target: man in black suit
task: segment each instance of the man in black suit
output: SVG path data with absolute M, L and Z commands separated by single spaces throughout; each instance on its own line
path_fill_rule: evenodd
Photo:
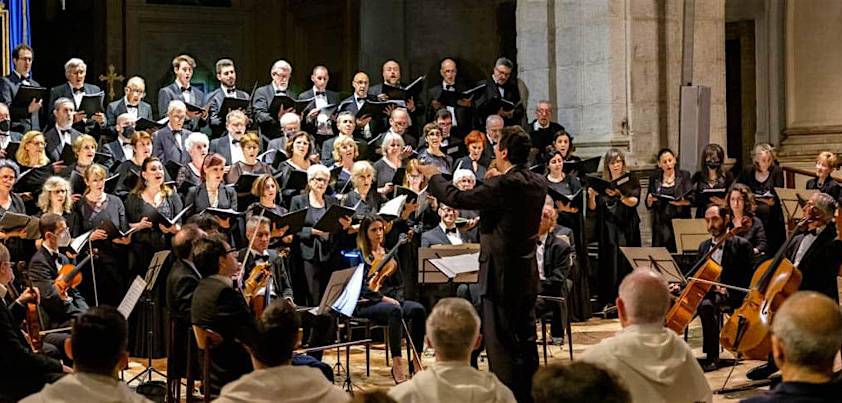
M 409 132 L 409 126 L 411 121 L 409 113 L 405 108 L 400 107 L 393 109 L 388 120 L 389 124 L 389 129 L 385 132 L 380 134 L 378 139 L 375 143 L 375 149 L 379 149 L 386 135 L 391 133 L 399 136 L 404 140 L 404 144 L 411 149 L 416 149 L 418 146 L 418 141 L 416 137 Z
M 116 138 L 118 133 L 116 128 L 117 122 L 117 117 L 125 113 L 131 117 L 132 122 L 136 121 L 141 118 L 153 120 L 151 105 L 142 100 L 145 95 L 145 81 L 140 76 L 134 76 L 129 79 L 124 89 L 125 96 L 118 100 L 109 103 L 106 109 L 106 115 L 108 132 L 110 139 Z
M 336 125 L 338 132 L 338 136 L 327 139 L 323 142 L 321 147 L 320 160 L 323 165 L 330 167 L 336 162 L 333 156 L 334 145 L 339 135 L 344 135 L 353 138 L 354 133 L 356 128 L 354 115 L 349 111 L 341 111 L 336 118 Z M 361 141 L 357 141 L 358 152 L 358 156 L 365 156 L 367 151 L 367 143 Z
M 521 97 L 519 89 L 515 80 L 510 79 L 513 68 L 513 63 L 509 58 L 501 57 L 496 62 L 491 78 L 485 80 L 486 87 L 482 89 L 478 99 L 475 101 L 476 106 L 478 123 L 481 124 L 489 115 L 496 114 L 504 118 L 506 126 L 515 125 L 520 125 L 523 118 L 523 105 L 521 104 Z M 510 102 L 505 106 L 501 106 L 500 100 L 504 100 Z
M 172 378 L 181 378 L 186 376 L 185 359 L 188 346 L 187 342 L 191 329 L 191 306 L 193 293 L 202 277 L 192 260 L 192 248 L 193 242 L 208 235 L 194 224 L 187 224 L 172 238 L 172 249 L 175 259 L 166 280 L 166 301 L 170 316 L 175 323 L 175 329 L 171 343 L 176 347 L 172 349 L 173 354 L 167 357 L 167 369 Z
M 158 96 L 158 112 L 160 119 L 168 115 L 169 107 L 171 101 L 176 100 L 204 109 L 201 111 L 190 111 L 185 113 L 190 120 L 184 126 L 191 131 L 197 131 L 207 125 L 208 110 L 205 106 L 205 95 L 201 90 L 190 83 L 196 63 L 194 59 L 188 55 L 180 55 L 173 58 L 172 65 L 176 78 L 174 82 L 160 89 Z
M 698 307 L 697 312 L 701 320 L 703 335 L 703 351 L 706 355 L 705 361 L 701 362 L 703 370 L 708 371 L 716 370 L 719 366 L 719 348 L 720 319 L 721 312 L 725 307 L 735 308 L 740 306 L 745 295 L 737 292 L 729 292 L 726 288 L 714 285 L 712 290 L 707 294 Z M 753 249 L 750 242 L 739 236 L 733 236 L 728 239 L 720 250 L 713 253 L 711 258 L 722 266 L 722 272 L 719 281 L 728 285 L 744 288 L 748 288 L 753 274 Z M 708 231 L 712 238 L 707 239 L 700 244 L 698 252 L 700 256 L 704 256 L 720 241 L 727 235 L 727 223 L 731 222 L 730 211 L 718 205 L 711 205 L 706 209 L 704 218 Z M 670 287 L 675 289 L 674 285 Z
M 326 89 L 329 79 L 329 73 L 327 67 L 322 65 L 314 66 L 310 79 L 313 84 L 313 87 L 301 93 L 298 98 L 300 100 L 311 99 L 312 97 L 314 102 L 310 110 L 305 117 L 305 131 L 322 138 L 334 135 L 333 123 L 329 114 L 323 112 L 321 109 L 329 105 L 337 105 L 340 101 L 337 93 Z
M 441 175 L 435 166 L 425 165 L 420 168 L 429 181 L 429 192 L 440 202 L 456 208 L 480 210 L 480 269 L 478 282 L 482 308 L 482 331 L 486 344 L 491 371 L 513 391 L 519 402 L 531 402 L 530 390 L 532 377 L 538 365 L 534 310 L 538 286 L 537 262 L 535 255 L 542 207 L 547 193 L 547 182 L 543 177 L 529 171 L 526 166 L 531 145 L 528 135 L 519 126 L 505 129 L 495 149 L 497 167 L 502 174 L 484 181 L 483 185 L 469 191 L 460 191 Z
M 494 157 L 494 146 L 499 140 L 504 126 L 504 122 L 503 118 L 495 114 L 491 114 L 485 120 L 485 142 L 480 162 L 482 165 L 487 166 Z
M 541 221 L 538 234 L 538 245 L 536 251 L 536 257 L 538 262 L 539 286 L 538 294 L 543 296 L 556 297 L 567 297 L 572 286 L 572 282 L 569 278 L 573 260 L 575 256 L 575 252 L 570 242 L 570 237 L 563 235 L 565 228 L 556 224 L 557 216 L 557 210 L 550 204 L 544 204 L 542 211 Z M 551 336 L 555 344 L 562 344 L 564 333 L 564 322 L 562 316 L 561 308 L 557 302 L 549 300 L 539 300 L 536 304 L 536 311 L 540 314 L 552 312 L 551 329 Z
M 261 136 L 266 140 L 278 138 L 283 134 L 279 123 L 280 119 L 285 113 L 294 112 L 293 108 L 285 109 L 281 108 L 276 114 L 271 113 L 269 109 L 273 99 L 277 95 L 285 95 L 291 98 L 295 99 L 298 95 L 289 88 L 289 82 L 292 70 L 292 66 L 286 60 L 278 60 L 273 65 L 270 71 L 272 81 L 268 84 L 257 89 L 255 93 L 253 101 L 254 117 L 259 127 Z
M 365 115 L 356 117 L 357 114 L 366 102 L 373 101 L 377 101 L 376 96 L 369 94 L 369 78 L 367 74 L 363 72 L 358 72 L 353 76 L 352 86 L 354 90 L 353 94 L 341 102 L 339 108 L 339 112 L 348 111 L 355 115 L 355 130 L 354 138 L 370 139 L 382 131 L 385 126 L 385 122 L 391 110 L 388 107 L 383 116 L 373 116 Z
M 442 80 L 441 82 L 429 87 L 427 91 L 427 104 L 426 121 L 431 121 L 435 118 L 438 111 L 443 109 L 448 111 L 451 115 L 455 135 L 462 138 L 466 135 L 473 129 L 474 125 L 472 113 L 473 101 L 472 97 L 465 97 L 457 100 L 455 104 L 445 104 L 440 101 L 443 91 L 460 93 L 469 89 L 461 82 L 457 80 L 457 66 L 455 60 L 448 57 L 443 60 L 440 64 L 440 73 Z
M 76 58 L 72 58 L 66 62 L 64 66 L 67 82 L 58 86 L 51 88 L 50 93 L 50 100 L 49 104 L 53 105 L 55 101 L 61 98 L 67 98 L 73 101 L 73 106 L 77 111 L 84 96 L 102 93 L 102 90 L 96 85 L 85 83 L 87 68 L 86 64 L 80 59 Z M 74 114 L 73 123 L 74 129 L 98 138 L 106 123 L 105 114 L 99 111 L 89 118 L 85 113 L 81 113 Z
M 456 225 L 456 221 L 460 215 L 458 210 L 448 206 L 443 203 L 438 203 L 438 214 L 440 218 L 439 225 L 423 233 L 421 243 L 421 247 L 430 247 L 436 245 L 461 245 L 465 243 L 475 243 L 476 241 L 470 232 L 464 233 L 459 230 Z
M 837 216 L 841 213 L 836 207 L 834 198 L 826 193 L 815 193 L 805 204 L 803 208 L 804 216 L 807 217 L 805 232 L 795 235 L 786 252 L 786 257 L 802 272 L 802 278 L 800 290 L 813 291 L 823 294 L 838 302 L 837 274 L 842 263 L 842 217 Z M 750 379 L 754 380 L 766 378 L 778 370 L 773 361 L 752 369 L 747 372 L 746 376 Z
M 53 104 L 53 114 L 55 125 L 44 134 L 46 145 L 45 150 L 46 154 L 52 162 L 60 161 L 63 148 L 72 144 L 82 133 L 77 130 L 71 125 L 77 115 L 73 101 L 69 98 L 58 98 Z
M 67 247 L 72 239 L 64 217 L 49 213 L 43 215 L 40 220 L 39 228 L 42 235 L 42 242 L 41 246 L 32 257 L 28 266 L 28 275 L 34 286 L 38 287 L 41 297 L 41 306 L 46 314 L 48 321 L 44 324 L 51 328 L 67 326 L 71 320 L 88 309 L 87 303 L 76 289 L 70 287 L 66 292 L 66 296 L 61 295 L 54 285 L 54 281 L 58 275 L 58 268 L 71 262 L 65 255 L 59 252 L 59 248 Z
M 35 354 L 30 347 L 21 330 L 21 325 L 25 317 L 28 303 L 37 303 L 40 298 L 36 287 L 28 289 L 18 295 L 12 296 L 14 275 L 8 249 L 0 243 L 0 401 L 12 400 L 16 401 L 39 390 L 47 383 L 53 381 L 65 371 L 69 372 L 69 368 L 63 366 L 61 362 L 44 354 Z M 55 350 L 55 346 L 45 344 L 44 347 L 49 347 Z
M 547 147 L 553 144 L 555 134 L 560 131 L 564 130 L 563 126 L 555 122 L 551 122 L 551 114 L 553 113 L 552 104 L 546 100 L 539 100 L 535 109 L 536 119 L 530 123 L 527 129 L 531 137 L 533 148 L 543 153 Z
M 42 99 L 33 99 L 25 106 L 14 106 L 13 101 L 21 84 L 36 87 L 41 85 L 30 77 L 34 53 L 32 48 L 25 44 L 20 44 L 12 50 L 13 71 L 7 76 L 0 80 L 0 101 L 11 107 L 12 123 L 12 130 L 24 133 L 31 130 L 41 130 L 43 117 L 42 110 L 44 103 L 49 101 Z
M 167 113 L 168 120 L 167 126 L 157 131 L 153 136 L 153 150 L 152 154 L 162 160 L 163 165 L 172 160 L 173 161 L 183 164 L 189 161 L 190 157 L 185 142 L 191 132 L 184 127 L 187 112 L 186 105 L 181 101 L 175 100 L 170 102 Z
M 253 366 L 243 345 L 248 345 L 255 330 L 255 322 L 245 303 L 242 294 L 233 288 L 233 277 L 238 271 L 237 250 L 233 248 L 220 236 L 213 235 L 195 240 L 193 248 L 193 261 L 202 277 L 193 293 L 191 305 L 191 316 L 193 324 L 213 331 L 221 335 L 224 341 L 213 350 L 210 372 L 211 391 L 217 395 L 222 386 L 251 371 Z
M 135 131 L 134 127 L 135 119 L 128 113 L 122 113 L 115 119 L 114 128 L 117 139 L 104 145 L 104 151 L 109 154 L 114 162 L 112 168 L 119 166 L 121 162 L 125 161 L 133 157 L 134 150 L 131 144 L 131 138 Z
M 239 110 L 234 110 L 229 112 L 226 118 L 226 126 L 227 130 L 222 137 L 212 140 L 209 147 L 210 153 L 218 153 L 224 157 L 226 161 L 226 165 L 231 165 L 244 160 L 243 151 L 240 142 L 240 138 L 245 134 L 247 119 L 245 113 Z
M 223 58 L 216 62 L 216 74 L 217 78 L 220 82 L 220 87 L 209 94 L 205 103 L 208 105 L 209 124 L 212 138 L 216 138 L 221 136 L 225 130 L 225 119 L 228 111 L 220 111 L 224 98 L 229 97 L 245 100 L 249 100 L 249 94 L 242 90 L 236 89 L 236 72 L 234 64 L 231 59 Z
M 393 87 L 401 88 L 405 88 L 407 84 L 401 82 L 401 68 L 398 62 L 392 59 L 388 59 L 382 66 L 382 74 L 383 82 L 370 87 L 369 94 L 382 101 L 390 99 L 383 91 L 383 85 L 387 84 Z M 422 100 L 411 97 L 404 100 L 406 109 L 412 117 L 408 129 L 414 133 L 417 138 L 423 124 L 424 114 L 424 107 Z
M 11 122 L 9 110 L 6 104 L 0 103 L 0 158 L 5 158 L 13 160 L 16 160 L 16 156 L 6 152 L 6 150 L 10 142 L 21 142 L 22 134 L 17 132 L 11 131 Z

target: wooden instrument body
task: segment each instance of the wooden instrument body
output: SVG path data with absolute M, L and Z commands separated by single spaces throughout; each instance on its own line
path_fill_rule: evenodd
M 81 272 L 82 267 L 92 259 L 93 255 L 89 255 L 75 265 L 71 264 L 66 264 L 59 268 L 57 277 L 54 281 L 54 285 L 61 299 L 67 301 L 69 298 L 66 292 L 71 288 L 76 288 L 82 282 L 83 278 Z
M 774 314 L 787 297 L 798 291 L 803 275 L 788 259 L 784 258 L 776 265 L 776 260 L 770 259 L 760 265 L 752 276 L 751 288 L 742 305 L 737 308 L 723 327 L 720 336 L 720 343 L 727 350 L 749 359 L 766 360 L 771 351 L 771 323 Z
M 266 296 L 259 294 L 260 290 L 265 290 L 268 281 L 272 276 L 270 262 L 263 262 L 255 265 L 244 285 L 244 296 L 255 317 L 260 317 L 265 309 Z
M 665 326 L 678 334 L 682 334 L 694 317 L 699 305 L 714 285 L 692 279 L 687 284 L 679 298 L 674 303 L 666 315 Z M 712 259 L 708 258 L 704 264 L 697 271 L 695 277 L 704 280 L 713 282 L 717 282 L 722 271 L 722 267 Z

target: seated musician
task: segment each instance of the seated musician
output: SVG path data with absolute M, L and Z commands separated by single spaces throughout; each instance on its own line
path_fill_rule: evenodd
M 538 294 L 539 298 L 536 304 L 536 311 L 540 314 L 552 312 L 551 333 L 553 343 L 561 345 L 563 339 L 565 326 L 562 317 L 561 307 L 557 301 L 540 299 L 540 296 L 557 297 L 569 297 L 573 281 L 569 278 L 575 254 L 573 247 L 569 244 L 569 236 L 562 235 L 561 226 L 556 224 L 558 211 L 551 205 L 545 204 L 542 211 L 542 215 L 538 235 L 538 245 L 536 251 L 536 257 L 538 262 L 539 286 Z
M 211 392 L 217 395 L 222 386 L 253 370 L 248 353 L 241 343 L 248 344 L 254 332 L 255 326 L 254 318 L 249 311 L 242 295 L 233 286 L 233 277 L 238 271 L 238 263 L 235 258 L 237 250 L 231 247 L 221 234 L 201 238 L 194 243 L 193 252 L 193 262 L 202 276 L 193 294 L 191 305 L 191 316 L 193 324 L 213 331 L 222 336 L 223 340 L 221 344 L 214 348 L 209 371 Z
M 63 372 L 70 373 L 70 368 L 63 366 L 61 362 L 46 355 L 33 352 L 32 348 L 21 329 L 28 303 L 37 303 L 39 296 L 37 288 L 28 289 L 21 293 L 16 292 L 13 269 L 9 260 L 9 250 L 0 243 L 0 401 L 10 400 L 15 401 L 39 390 L 46 384 L 61 376 Z M 50 351 L 57 353 L 55 346 L 44 343 L 42 350 L 51 356 Z
M 786 256 L 803 275 L 799 290 L 815 291 L 825 295 L 838 302 L 839 292 L 837 282 L 837 274 L 842 261 L 842 216 L 837 215 L 834 224 L 834 215 L 840 212 L 836 209 L 834 197 L 825 193 L 816 193 L 808 200 L 803 209 L 805 220 L 805 231 L 792 237 L 791 242 L 787 243 Z M 754 380 L 766 378 L 778 370 L 774 363 L 771 359 L 767 364 L 762 365 L 747 372 L 746 376 L 750 379 Z
M 714 285 L 699 305 L 697 312 L 701 320 L 703 337 L 703 351 L 706 355 L 706 360 L 702 362 L 702 368 L 706 371 L 712 371 L 717 369 L 719 365 L 719 343 L 720 325 L 719 314 L 725 307 L 736 308 L 741 304 L 745 294 Z M 722 248 L 714 253 L 711 258 L 723 268 L 719 280 L 723 284 L 747 289 L 751 280 L 754 254 L 751 243 L 740 236 L 732 236 L 726 240 Z M 703 241 L 699 247 L 699 255 L 706 255 L 721 240 L 726 236 L 728 224 L 731 220 L 730 211 L 723 207 L 713 204 L 706 209 L 704 217 L 708 231 L 712 238 Z
M 439 225 L 423 233 L 421 247 L 428 247 L 436 245 L 461 245 L 465 243 L 477 243 L 476 231 L 471 231 L 464 233 L 457 228 L 456 222 L 460 215 L 460 211 L 442 203 L 438 203 L 438 214 L 440 218 Z
M 274 249 L 269 248 L 271 238 L 270 219 L 253 215 L 246 224 L 246 238 L 252 242 L 252 249 L 243 265 L 243 274 L 242 278 L 245 285 L 244 289 L 247 295 L 252 293 L 256 296 L 263 296 L 264 307 L 268 305 L 272 300 L 280 298 L 293 302 L 293 291 L 287 269 L 287 256 Z M 331 344 L 335 339 L 335 319 L 329 315 L 313 315 L 306 311 L 302 313 L 305 332 L 310 335 L 306 343 L 307 347 L 316 347 Z M 260 289 L 250 290 L 249 281 L 255 274 L 257 264 L 269 264 L 271 275 L 271 281 L 263 283 Z M 238 260 L 242 262 L 245 257 L 247 249 L 243 247 L 238 254 Z M 322 358 L 322 351 L 309 354 L 318 359 Z M 264 299 L 268 288 L 270 298 Z M 252 311 L 255 312 L 254 307 L 252 303 Z
M 41 296 L 41 306 L 45 315 L 45 327 L 52 328 L 69 326 L 72 319 L 80 315 L 88 309 L 88 304 L 77 290 L 71 287 L 64 289 L 56 281 L 59 276 L 59 268 L 70 263 L 70 258 L 59 252 L 59 248 L 67 247 L 71 241 L 71 237 L 65 218 L 56 214 L 48 213 L 41 216 L 39 228 L 42 235 L 41 246 L 32 257 L 29 263 L 27 271 L 32 283 L 39 289 Z M 49 334 L 44 337 L 50 338 L 54 334 Z M 54 343 L 50 344 L 63 345 L 58 342 Z
M 389 328 L 388 341 L 393 359 L 391 373 L 396 384 L 406 381 L 406 376 L 404 370 L 401 344 L 404 332 L 404 317 L 412 341 L 419 355 L 423 350 L 426 311 L 422 305 L 414 301 L 406 300 L 402 297 L 403 281 L 400 269 L 396 267 L 388 267 L 393 264 L 397 266 L 397 260 L 391 260 L 380 270 L 393 271 L 390 275 L 383 280 L 383 286 L 379 290 L 370 288 L 370 280 L 376 273 L 370 272 L 387 253 L 383 245 L 387 222 L 377 215 L 366 215 L 360 224 L 357 240 L 359 250 L 366 267 L 359 302 L 353 316 L 371 319 L 378 322 L 388 324 Z M 420 368 L 416 359 L 410 367 Z

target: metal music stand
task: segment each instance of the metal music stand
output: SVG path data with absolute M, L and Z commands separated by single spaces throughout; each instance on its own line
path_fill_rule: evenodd
M 153 293 L 160 271 L 170 253 L 169 249 L 155 253 L 148 267 L 145 277 L 146 286 L 143 292 L 143 301 L 144 313 L 146 316 L 146 331 L 147 365 L 145 369 L 126 382 L 128 384 L 136 380 L 140 380 L 142 384 L 152 382 L 152 374 L 154 373 L 166 379 L 166 374 L 154 368 L 152 362 L 152 348 L 154 340 L 154 335 L 152 323 L 154 316 L 154 304 Z M 144 376 L 148 378 L 145 382 L 141 381 Z

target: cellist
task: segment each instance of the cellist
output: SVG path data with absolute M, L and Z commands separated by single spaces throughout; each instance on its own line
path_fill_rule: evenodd
M 706 355 L 706 359 L 700 363 L 705 372 L 716 370 L 719 366 L 719 339 L 720 325 L 719 316 L 724 308 L 739 306 L 745 295 L 715 284 L 698 306 L 697 313 L 701 319 L 703 340 L 703 351 Z M 714 252 L 711 258 L 723 268 L 719 280 L 723 284 L 744 288 L 748 287 L 753 273 L 753 249 L 751 243 L 740 236 L 732 236 L 726 240 L 721 249 Z M 700 244 L 699 249 L 699 255 L 705 255 L 721 240 L 728 234 L 727 226 L 731 221 L 730 211 L 726 208 L 712 203 L 707 208 L 704 215 L 707 230 L 711 237 Z
M 815 291 L 824 294 L 838 302 L 838 294 L 837 277 L 842 260 L 842 217 L 836 209 L 836 202 L 832 196 L 825 193 L 816 193 L 803 205 L 803 211 L 806 222 L 806 232 L 795 235 L 790 247 L 786 252 L 786 256 L 802 272 L 801 290 Z M 766 364 L 756 367 L 747 372 L 746 376 L 750 379 L 755 380 L 764 379 L 776 372 L 777 368 L 771 360 Z

